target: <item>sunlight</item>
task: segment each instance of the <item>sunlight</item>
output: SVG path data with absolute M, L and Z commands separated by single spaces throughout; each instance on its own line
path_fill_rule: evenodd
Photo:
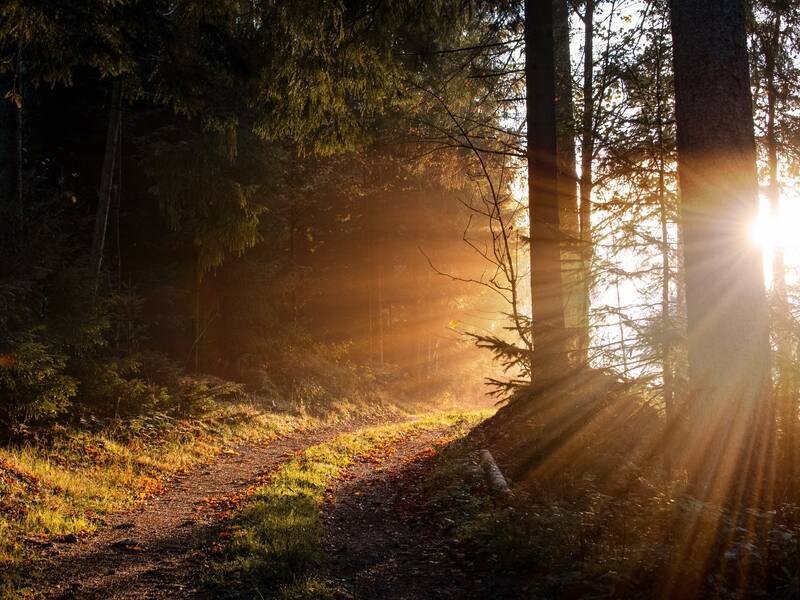
M 778 213 L 771 211 L 767 199 L 762 197 L 760 203 L 758 216 L 751 229 L 751 239 L 761 247 L 764 253 L 764 269 L 766 286 L 771 289 L 772 285 L 772 261 L 776 250 L 780 248 L 784 250 L 787 269 L 787 280 L 793 279 L 791 268 L 800 266 L 800 237 L 795 229 L 800 220 L 800 194 L 795 190 L 790 190 L 782 197 Z

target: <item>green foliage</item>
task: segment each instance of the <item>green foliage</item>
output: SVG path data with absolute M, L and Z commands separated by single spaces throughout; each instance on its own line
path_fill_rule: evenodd
M 6 259 L 0 267 L 0 339 L 16 339 L 34 329 L 44 345 L 63 358 L 63 372 L 77 380 L 74 417 L 127 417 L 153 410 L 202 415 L 217 390 L 178 382 L 191 362 L 186 356 L 199 347 L 199 366 L 226 377 L 245 380 L 295 408 L 321 411 L 332 402 L 373 399 L 378 395 L 374 371 L 357 365 L 363 359 L 337 336 L 325 344 L 301 314 L 302 281 L 313 268 L 301 266 L 293 241 L 304 233 L 314 253 L 330 234 L 345 240 L 364 230 L 364 194 L 385 192 L 384 181 L 363 181 L 353 173 L 372 160 L 356 154 L 325 162 L 315 156 L 356 148 L 378 133 L 393 131 L 402 120 L 391 112 L 413 101 L 404 82 L 411 67 L 432 70 L 434 49 L 462 36 L 466 17 L 461 2 L 394 0 L 368 7 L 346 2 L 317 1 L 294 3 L 191 0 L 177 4 L 163 0 L 9 1 L 0 6 L 0 97 L 10 93 L 3 115 L 22 109 L 23 203 L 0 201 L 0 250 Z M 121 138 L 111 186 L 114 190 L 98 290 L 85 269 L 93 238 L 98 178 L 108 126 L 110 80 L 121 81 L 123 94 Z M 261 252 L 248 265 L 249 273 L 211 290 L 213 276 L 259 246 Z M 397 168 L 398 156 L 381 160 L 390 165 L 394 189 L 408 190 L 410 167 Z M 5 155 L 17 148 L 3 128 L 0 139 Z M 228 306 L 217 305 L 224 292 Z M 314 224 L 316 209 L 325 215 Z M 417 188 L 426 181 L 418 173 Z
M 149 141 L 149 150 L 152 154 L 145 163 L 155 182 L 150 191 L 157 196 L 161 209 L 171 228 L 177 231 L 185 231 L 194 244 L 197 254 L 197 268 L 204 273 L 217 268 L 231 255 L 239 256 L 262 239 L 259 230 L 260 216 L 267 210 L 258 194 L 259 185 L 241 181 L 242 174 L 237 172 L 234 157 L 237 153 L 236 140 L 230 140 L 221 134 L 205 132 L 185 123 L 182 128 L 171 126 L 155 133 Z M 251 172 L 250 179 L 260 174 Z
M 275 353 L 271 353 L 264 358 L 264 362 L 256 375 L 259 380 L 257 385 L 264 392 L 276 398 L 289 398 L 294 406 L 315 414 L 325 412 L 332 403 L 344 401 L 379 404 L 381 387 L 373 371 L 365 366 L 356 364 L 349 355 L 349 345 L 316 343 L 301 339 Z
M 138 376 L 141 372 L 141 364 L 133 355 L 118 360 L 88 360 L 80 361 L 75 371 L 78 379 L 81 383 L 79 390 L 81 404 L 102 414 L 116 417 L 166 408 L 169 398 L 168 389 L 158 384 L 147 381 Z
M 398 72 L 389 49 L 390 29 L 382 32 L 386 37 L 383 41 L 375 37 L 374 21 L 359 18 L 358 13 L 344 3 L 320 1 L 275 4 L 269 15 L 274 31 L 262 30 L 258 38 L 258 50 L 263 53 L 254 103 L 256 109 L 255 132 L 265 137 L 296 140 L 303 147 L 318 153 L 340 152 L 366 140 L 367 124 L 390 105 Z
M 179 382 L 179 389 L 177 393 L 177 405 L 179 414 L 189 416 L 199 416 L 208 412 L 214 407 L 221 403 L 242 400 L 247 397 L 244 386 L 236 383 L 205 377 L 182 377 Z
M 30 339 L 11 346 L 0 358 L 0 423 L 8 431 L 24 429 L 25 425 L 33 421 L 51 419 L 65 412 L 77 391 L 77 381 L 64 373 L 65 357 L 54 352 L 44 344 Z
M 103 76 L 115 76 L 132 70 L 135 63 L 130 51 L 138 28 L 131 27 L 134 14 L 131 9 L 137 2 L 122 0 L 62 1 L 56 6 L 45 0 L 13 0 L 4 2 L 0 8 L 0 72 L 5 71 L 11 62 L 8 56 L 22 46 L 28 76 L 39 82 L 71 85 L 76 69 L 85 65 L 94 68 Z

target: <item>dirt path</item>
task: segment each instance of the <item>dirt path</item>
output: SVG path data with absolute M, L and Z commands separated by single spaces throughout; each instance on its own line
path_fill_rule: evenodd
M 425 476 L 433 466 L 434 444 L 447 441 L 448 430 L 439 430 L 414 437 L 395 448 L 385 449 L 382 455 L 357 462 L 349 471 L 347 479 L 330 491 L 333 497 L 325 513 L 327 531 L 325 544 L 329 559 L 330 578 L 343 597 L 358 600 L 445 600 L 522 598 L 524 594 L 517 581 L 497 573 L 492 555 L 479 555 L 462 545 L 453 537 L 452 524 L 426 504 L 427 494 L 422 485 Z
M 322 429 L 295 433 L 264 444 L 235 447 L 190 474 L 176 478 L 169 483 L 167 492 L 134 511 L 111 517 L 105 526 L 87 540 L 71 544 L 59 544 L 53 561 L 38 592 L 45 598 L 116 599 L 131 598 L 146 599 L 203 597 L 197 576 L 198 569 L 205 557 L 204 552 L 214 540 L 226 507 L 225 498 L 229 498 L 298 452 L 337 434 L 340 430 Z

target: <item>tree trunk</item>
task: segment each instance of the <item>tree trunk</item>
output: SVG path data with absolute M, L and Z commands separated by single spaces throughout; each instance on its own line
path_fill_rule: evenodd
M 710 499 L 738 499 L 760 503 L 768 501 L 771 489 L 772 416 L 769 333 L 761 250 L 749 239 L 748 232 L 758 213 L 758 183 L 743 0 L 671 0 L 671 22 L 673 34 L 679 182 L 684 226 L 689 375 L 693 406 L 693 434 L 686 447 L 690 475 L 699 494 Z
M 17 120 L 17 109 L 13 102 L 4 98 L 0 97 L 0 114 L 2 126 L 0 130 L 0 195 L 3 205 L 2 213 L 10 217 L 14 214 L 17 195 L 16 174 Z M 11 242 L 11 236 L 15 234 L 15 224 L 8 222 L 3 224 L 2 232 Z M 9 89 L 13 88 L 13 79 L 8 76 L 7 83 Z M 6 85 L 3 85 L 0 96 L 5 96 Z M 2 83 L 6 84 L 5 77 Z
M 665 105 L 666 99 L 662 76 L 663 71 L 662 38 L 656 41 L 657 47 L 655 65 L 655 97 L 656 111 L 655 115 L 657 164 L 657 194 L 662 250 L 661 273 L 661 340 L 662 388 L 667 436 L 667 443 L 664 449 L 664 464 L 668 474 L 672 469 L 672 451 L 669 441 L 675 424 L 674 389 L 674 376 L 672 356 L 672 321 L 670 297 L 671 275 L 669 229 L 669 218 L 667 202 L 666 177 L 667 148 L 665 146 Z M 663 21 L 660 34 L 665 34 Z
M 593 72 L 594 0 L 586 0 L 584 20 L 583 101 L 581 131 L 581 176 L 579 182 L 579 218 L 582 284 L 581 289 L 582 296 L 581 317 L 585 324 L 578 344 L 583 353 L 583 361 L 588 363 L 588 356 L 590 339 L 589 334 L 589 314 L 591 305 L 590 294 L 591 290 L 590 281 L 591 260 L 593 255 L 591 220 L 591 208 L 593 181 L 594 129 Z
M 18 240 L 22 239 L 24 224 L 24 196 L 23 173 L 23 147 L 24 115 L 23 111 L 24 91 L 22 51 L 19 47 L 16 56 L 16 92 L 18 96 L 18 101 L 15 112 L 16 127 L 14 132 L 15 136 L 15 144 L 13 160 L 13 168 L 15 180 L 15 194 L 14 198 L 16 206 L 15 214 L 16 220 L 16 232 Z
M 621 264 L 614 263 L 615 277 L 615 288 L 617 315 L 617 325 L 620 338 L 620 348 L 622 356 L 622 376 L 624 380 L 628 378 L 629 374 L 628 356 L 626 342 L 625 328 L 622 313 L 622 308 L 620 288 L 620 272 L 622 268 Z
M 527 117 L 527 152 L 529 193 L 531 284 L 534 347 L 533 356 L 534 380 L 539 387 L 568 371 L 564 314 L 560 246 L 557 143 L 555 96 L 554 46 L 552 0 L 525 0 L 525 34 Z
M 484 449 L 479 452 L 480 458 L 480 463 L 481 467 L 484 472 L 487 483 L 492 492 L 503 495 L 510 493 L 510 489 L 508 484 L 494 458 L 489 450 Z
M 15 57 L 13 73 L 8 76 L 8 90 L 1 89 L 0 102 L 2 102 L 2 129 L 5 133 L 0 140 L 2 151 L 0 155 L 0 197 L 8 203 L 6 213 L 10 225 L 5 232 L 14 247 L 18 249 L 22 238 L 24 206 L 23 173 L 23 92 L 21 51 L 17 50 Z M 2 98 L 7 93 L 11 94 L 9 99 Z
M 195 263 L 195 287 L 194 291 L 195 295 L 194 312 L 194 334 L 193 357 L 193 371 L 197 374 L 200 370 L 200 346 L 203 335 L 202 320 L 202 300 L 201 295 L 202 291 L 203 273 L 200 266 L 199 258 Z
M 383 296 L 382 265 L 379 258 L 379 263 L 377 269 L 377 303 L 378 345 L 378 356 L 380 365 L 384 366 L 384 323 Z
M 573 363 L 585 362 L 585 353 L 580 351 L 582 332 L 588 326 L 582 310 L 584 277 L 581 268 L 579 215 L 575 147 L 575 128 L 573 106 L 573 94 L 570 52 L 570 41 L 569 6 L 562 0 L 553 0 L 555 81 L 558 164 L 558 188 L 560 217 L 562 276 L 563 280 L 565 325 L 570 333 L 569 348 Z
M 776 391 L 776 399 L 779 406 L 783 433 L 781 447 L 783 478 L 786 482 L 793 480 L 795 469 L 795 446 L 797 419 L 795 399 L 791 389 L 791 335 L 789 331 L 791 316 L 786 282 L 785 257 L 784 249 L 779 241 L 773 245 L 772 272 L 773 291 L 778 315 L 775 325 L 776 332 L 778 377 Z M 776 81 L 777 55 L 781 48 L 781 14 L 777 12 L 774 16 L 768 39 L 764 45 L 767 105 L 767 163 L 769 175 L 769 183 L 767 192 L 770 212 L 773 219 L 779 219 L 781 194 L 778 169 L 778 143 L 776 131 L 777 96 Z
M 108 219 L 112 197 L 112 188 L 115 162 L 118 153 L 119 135 L 121 120 L 121 82 L 117 77 L 112 83 L 106 142 L 100 184 L 98 191 L 98 204 L 95 217 L 95 223 L 90 260 L 90 267 L 93 280 L 94 292 L 98 289 L 108 223 Z

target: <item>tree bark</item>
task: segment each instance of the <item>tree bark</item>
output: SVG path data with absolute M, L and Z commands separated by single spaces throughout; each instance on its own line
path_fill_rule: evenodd
M 671 275 L 669 228 L 669 213 L 667 204 L 666 167 L 668 153 L 665 143 L 665 107 L 666 97 L 663 80 L 664 58 L 662 52 L 662 43 L 660 38 L 656 41 L 655 78 L 655 113 L 657 164 L 657 196 L 662 249 L 661 272 L 661 332 L 662 394 L 664 404 L 667 438 L 668 442 L 675 423 L 674 388 L 674 375 L 672 355 L 672 315 L 670 297 Z M 668 474 L 672 469 L 672 450 L 669 444 L 664 449 L 664 462 Z M 663 21 L 660 34 L 665 34 Z
M 791 318 L 786 279 L 785 252 L 779 241 L 774 246 L 771 268 L 773 291 L 778 317 L 775 324 L 777 348 L 777 367 L 778 375 L 776 391 L 776 399 L 780 409 L 780 415 L 783 432 L 781 454 L 784 480 L 789 481 L 795 477 L 795 445 L 797 422 L 796 402 L 791 389 L 791 335 L 789 331 Z M 767 163 L 769 175 L 767 194 L 772 218 L 780 218 L 780 207 L 781 193 L 778 169 L 778 144 L 776 124 L 778 98 L 776 80 L 777 61 L 781 46 L 781 13 L 773 15 L 772 26 L 764 46 L 767 105 Z
M 98 289 L 108 223 L 108 219 L 112 197 L 112 191 L 115 161 L 118 153 L 120 124 L 121 124 L 121 82 L 117 77 L 112 83 L 106 141 L 100 184 L 98 191 L 98 204 L 95 217 L 95 223 L 90 260 L 90 267 L 93 280 L 94 292 Z
M 589 334 L 589 314 L 591 305 L 590 294 L 590 273 L 593 248 L 591 222 L 591 207 L 593 183 L 594 128 L 593 70 L 594 60 L 593 42 L 594 30 L 594 0 L 586 0 L 584 20 L 583 98 L 581 132 L 581 176 L 579 182 L 579 216 L 582 286 L 582 296 L 581 317 L 585 324 L 578 344 L 583 353 L 583 361 L 588 363 L 588 356 L 590 339 Z
M 749 238 L 748 231 L 758 212 L 758 188 L 752 108 L 743 0 L 671 0 L 671 24 L 673 33 L 678 162 L 682 217 L 684 227 L 689 375 L 693 406 L 693 434 L 687 446 L 689 473 L 698 492 L 708 499 L 730 499 L 765 502 L 771 493 L 772 406 L 771 399 L 769 330 L 761 251 Z
M 203 335 L 202 322 L 202 300 L 201 296 L 202 292 L 203 272 L 201 268 L 199 258 L 195 262 L 195 283 L 194 290 L 195 294 L 194 313 L 194 331 L 193 360 L 193 371 L 197 374 L 200 370 L 200 346 Z
M 570 52 L 570 28 L 568 3 L 563 0 L 553 0 L 555 81 L 557 137 L 558 165 L 558 179 L 557 184 L 559 199 L 562 273 L 564 293 L 564 312 L 565 324 L 570 334 L 569 345 L 570 355 L 575 358 L 570 362 L 585 362 L 586 353 L 581 351 L 581 333 L 588 325 L 582 310 L 584 277 L 581 267 L 580 246 L 580 235 L 575 145 L 575 129 L 573 105 L 573 93 Z
M 8 90 L 2 88 L 0 96 L 3 135 L 1 140 L 2 148 L 0 155 L 0 197 L 8 203 L 6 213 L 10 225 L 6 231 L 13 247 L 18 248 L 22 238 L 24 207 L 23 172 L 23 110 L 22 65 L 21 51 L 19 49 L 15 55 L 13 73 L 8 76 Z M 11 94 L 8 99 L 2 97 L 7 93 Z
M 16 108 L 12 101 L 4 98 L 0 98 L 0 118 L 2 118 L 2 126 L 0 130 L 0 176 L 0 195 L 3 205 L 3 213 L 11 217 L 14 213 L 15 200 L 17 196 L 16 187 L 16 165 L 17 129 Z M 14 233 L 12 224 L 7 222 L 3 227 L 3 234 L 11 237 Z M 13 79 L 8 77 L 8 89 L 13 88 Z M 2 96 L 5 96 L 6 85 L 3 85 Z M 3 84 L 7 83 L 4 78 Z
M 494 458 L 489 450 L 484 449 L 479 452 L 480 458 L 480 464 L 485 476 L 487 483 L 492 491 L 497 494 L 505 495 L 511 492 L 508 484 Z
M 533 355 L 534 380 L 537 386 L 542 386 L 568 371 L 560 247 L 558 178 L 553 21 L 552 0 L 525 0 L 525 34 L 527 117 L 527 154 L 529 195 L 531 286 L 534 350 Z
M 15 180 L 14 197 L 16 208 L 15 212 L 16 222 L 16 233 L 18 241 L 21 241 L 24 227 L 24 189 L 23 180 L 24 110 L 23 106 L 24 98 L 24 91 L 22 49 L 18 48 L 16 55 L 16 92 L 18 96 L 18 103 L 15 108 L 15 143 L 12 166 Z

